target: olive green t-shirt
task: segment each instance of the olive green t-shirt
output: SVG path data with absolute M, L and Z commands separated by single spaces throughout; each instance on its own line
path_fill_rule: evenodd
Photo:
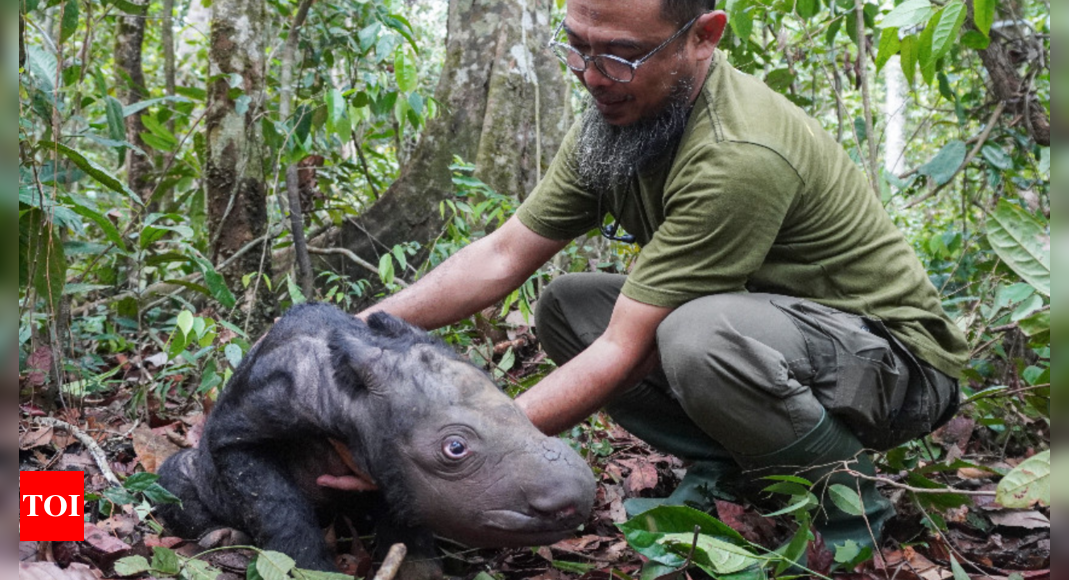
M 621 292 L 640 303 L 673 308 L 700 297 L 716 293 L 758 291 L 804 298 L 838 309 L 879 319 L 922 360 L 956 378 L 968 355 L 964 335 L 945 315 L 936 291 L 903 234 L 893 224 L 859 168 L 813 118 L 756 79 L 732 68 L 718 51 L 674 156 L 637 176 L 630 187 L 606 195 L 601 207 L 637 238 L 642 251 Z M 576 238 L 602 223 L 597 196 L 581 188 L 574 163 L 578 124 L 573 126 L 545 177 L 518 210 L 518 219 L 541 236 L 560 240 Z

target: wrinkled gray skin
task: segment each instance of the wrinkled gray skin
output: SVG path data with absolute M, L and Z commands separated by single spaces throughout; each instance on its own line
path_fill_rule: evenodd
M 189 539 L 224 526 L 243 530 L 262 548 L 288 553 L 302 569 L 335 570 L 333 558 L 324 541 L 320 523 L 343 509 L 374 517 L 379 545 L 404 542 L 410 551 L 401 578 L 435 578 L 442 574 L 434 555 L 432 532 L 476 548 L 549 544 L 567 536 L 590 515 L 595 491 L 594 477 L 585 462 L 562 441 L 542 435 L 512 401 L 480 369 L 458 359 L 451 350 L 422 331 L 386 314 L 373 315 L 366 324 L 326 304 L 292 308 L 246 357 L 211 413 L 199 448 L 174 455 L 160 468 L 161 484 L 183 499 L 183 507 L 161 506 L 159 514 L 171 531 Z M 352 462 L 379 485 L 380 492 L 346 493 L 316 487 L 315 478 L 323 473 L 341 474 L 346 471 L 327 439 L 343 441 L 352 453 Z

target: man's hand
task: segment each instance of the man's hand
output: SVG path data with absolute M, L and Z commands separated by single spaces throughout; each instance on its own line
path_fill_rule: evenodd
M 621 295 L 616 302 L 611 320 L 604 334 L 596 340 L 584 351 L 517 398 L 517 402 L 537 428 L 547 435 L 556 435 L 574 426 L 610 401 L 614 395 L 635 385 L 653 370 L 659 362 L 656 347 L 656 329 L 673 309 L 647 305 Z

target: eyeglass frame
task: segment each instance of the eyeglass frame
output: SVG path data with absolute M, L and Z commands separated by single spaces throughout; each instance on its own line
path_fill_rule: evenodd
M 569 43 L 551 40 L 547 43 L 547 47 L 563 62 L 568 69 L 577 72 L 585 72 L 589 67 L 589 63 L 593 62 L 595 67 L 601 74 L 615 82 L 626 84 L 632 82 L 637 69 L 656 54 L 688 31 L 703 14 L 699 14 L 687 23 L 666 40 L 637 60 L 629 60 L 609 54 L 600 54 L 592 56 L 587 56 Z M 602 59 L 610 59 L 618 63 L 628 66 L 631 71 L 631 78 L 624 80 L 616 78 L 605 71 L 600 63 Z M 583 60 L 583 69 L 576 69 L 569 64 L 566 57 L 554 50 L 558 47 L 577 55 Z M 557 39 L 564 27 L 564 22 L 563 18 L 550 39 Z

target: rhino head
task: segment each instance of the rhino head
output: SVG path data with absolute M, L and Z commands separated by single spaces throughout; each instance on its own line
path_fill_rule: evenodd
M 517 406 L 482 370 L 458 358 L 452 350 L 413 326 L 383 313 L 369 318 L 368 327 L 377 336 L 374 341 L 337 341 L 335 369 L 352 377 L 338 377 L 338 382 L 357 386 L 365 424 L 349 446 L 362 450 L 371 476 L 381 482 L 390 506 L 408 525 L 427 527 L 437 534 L 474 547 L 501 547 L 550 544 L 572 534 L 591 514 L 595 491 L 594 476 L 585 461 L 564 441 L 543 435 Z

